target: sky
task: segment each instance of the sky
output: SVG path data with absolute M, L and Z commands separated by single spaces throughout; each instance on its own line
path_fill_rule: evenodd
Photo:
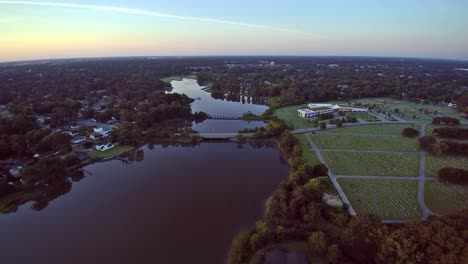
M 234 0 L 230 1 L 210 0 L 154 0 L 150 1 L 136 0 L 111 0 L 94 1 L 90 0 L 48 1 L 0 1 L 0 61 L 63 58 L 123 56 L 184 56 L 227 55 L 289 55 L 322 56 L 371 56 L 441 58 L 468 60 L 468 0 L 298 0 L 294 1 L 274 0 Z

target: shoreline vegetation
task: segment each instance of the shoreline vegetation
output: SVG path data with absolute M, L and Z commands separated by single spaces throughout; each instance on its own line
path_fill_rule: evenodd
M 189 75 L 178 75 L 166 77 L 160 80 L 166 83 L 171 83 L 173 81 L 182 81 L 184 79 L 197 79 L 197 76 L 193 74 Z
M 293 252 L 305 255 L 310 263 L 395 263 L 398 259 L 408 261 L 414 261 L 415 254 L 429 254 L 430 247 L 424 246 L 431 238 L 421 237 L 425 229 L 434 226 L 433 235 L 443 234 L 446 227 L 461 231 L 464 227 L 456 222 L 468 218 L 468 210 L 464 210 L 438 217 L 430 217 L 427 221 L 413 220 L 397 226 L 384 224 L 378 216 L 363 214 L 355 216 L 350 216 L 347 211 L 347 206 L 335 208 L 328 206 L 322 198 L 326 188 L 335 189 L 322 181 L 328 173 L 328 169 L 315 158 L 310 158 L 306 149 L 309 144 L 301 134 L 296 137 L 291 135 L 284 119 L 282 121 L 273 115 L 274 111 L 271 107 L 263 116 L 257 116 L 247 113 L 243 116 L 249 120 L 259 120 L 270 123 L 267 127 L 241 131 L 254 133 L 253 138 L 263 135 L 271 135 L 283 157 L 290 165 L 290 174 L 288 180 L 280 184 L 267 201 L 266 206 L 265 216 L 257 221 L 251 230 L 239 233 L 233 240 L 228 256 L 228 264 L 254 263 L 263 264 L 269 252 Z M 412 242 L 415 248 L 399 250 L 406 243 L 404 238 L 413 233 L 422 240 Z M 283 130 L 280 136 L 274 136 L 268 133 L 273 127 L 271 121 L 281 123 Z M 409 129 L 414 130 L 411 126 L 406 131 L 404 125 L 396 126 L 394 134 L 406 136 Z M 456 133 L 462 134 L 461 129 L 444 130 L 438 129 L 451 136 Z M 297 244 L 303 245 L 296 247 L 283 247 L 284 243 Z M 456 255 L 463 247 L 456 249 L 445 249 Z M 447 241 L 439 246 L 440 250 L 449 246 Z M 426 255 L 425 261 L 429 261 L 433 256 Z M 392 238 L 393 242 L 389 243 L 387 238 Z M 434 260 L 441 257 L 434 254 Z M 456 239 L 464 239 L 459 235 Z M 449 256 L 458 259 L 453 254 Z

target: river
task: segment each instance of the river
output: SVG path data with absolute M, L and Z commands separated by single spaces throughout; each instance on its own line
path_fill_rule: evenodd
M 91 263 L 224 263 L 233 237 L 241 230 L 248 230 L 263 215 L 265 201 L 281 181 L 287 179 L 289 166 L 281 160 L 280 152 L 274 147 L 228 142 L 204 142 L 192 147 L 154 145 L 142 147 L 138 161 L 129 164 L 116 160 L 86 166 L 87 176 L 74 184 L 69 192 L 51 201 L 44 209 L 37 211 L 31 209 L 32 202 L 21 206 L 16 212 L 0 215 L 0 246 L 2 253 L 0 259 L 1 263 L 34 263 L 38 264 Z M 246 109 L 261 109 L 254 105 L 247 105 Z M 208 120 L 208 126 L 218 120 Z M 224 129 L 237 129 L 236 125 Z M 201 105 L 194 109 L 205 109 Z
M 171 92 L 176 93 L 185 94 L 196 101 L 191 104 L 192 112 L 197 112 L 202 111 L 212 116 L 227 116 L 236 117 L 241 116 L 248 111 L 258 115 L 262 114 L 268 107 L 259 103 L 254 103 L 255 99 L 241 96 L 223 96 L 226 98 L 220 99 L 215 99 L 212 94 L 203 89 L 206 88 L 199 85 L 196 80 L 184 78 L 182 81 L 172 81 L 171 84 L 173 88 Z M 242 129 L 260 127 L 266 125 L 262 122 L 256 121 L 232 120 L 207 120 L 198 124 L 194 123 L 192 128 L 202 133 L 222 133 L 237 132 Z

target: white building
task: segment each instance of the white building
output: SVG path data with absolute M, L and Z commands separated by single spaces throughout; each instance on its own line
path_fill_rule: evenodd
M 103 152 L 113 148 L 116 146 L 113 144 L 109 143 L 107 144 L 102 145 L 98 145 L 94 148 L 96 148 L 96 150 L 101 151 Z
M 312 118 L 318 116 L 318 114 L 314 111 L 307 109 L 301 109 L 296 111 L 298 111 L 298 116 L 304 118 Z
M 348 106 L 340 106 L 336 104 L 327 104 L 309 103 L 307 109 L 303 109 L 297 110 L 298 114 L 299 117 L 306 118 L 308 119 L 316 117 L 320 115 L 328 114 L 338 112 L 368 112 L 368 108 L 359 108 Z

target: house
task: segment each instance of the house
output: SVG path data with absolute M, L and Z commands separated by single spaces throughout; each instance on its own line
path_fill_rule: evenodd
M 97 149 L 95 150 L 101 151 L 103 152 L 111 149 L 115 147 L 115 145 L 111 143 L 107 143 L 109 144 L 99 145 L 98 144 L 95 148 Z
M 102 127 L 100 128 L 95 128 L 93 129 L 94 133 L 100 134 L 101 136 L 106 137 L 110 135 L 111 129 L 106 128 L 102 128 Z
M 71 143 L 78 144 L 86 140 L 86 137 L 82 136 L 80 137 L 74 138 L 70 141 L 73 142 Z

